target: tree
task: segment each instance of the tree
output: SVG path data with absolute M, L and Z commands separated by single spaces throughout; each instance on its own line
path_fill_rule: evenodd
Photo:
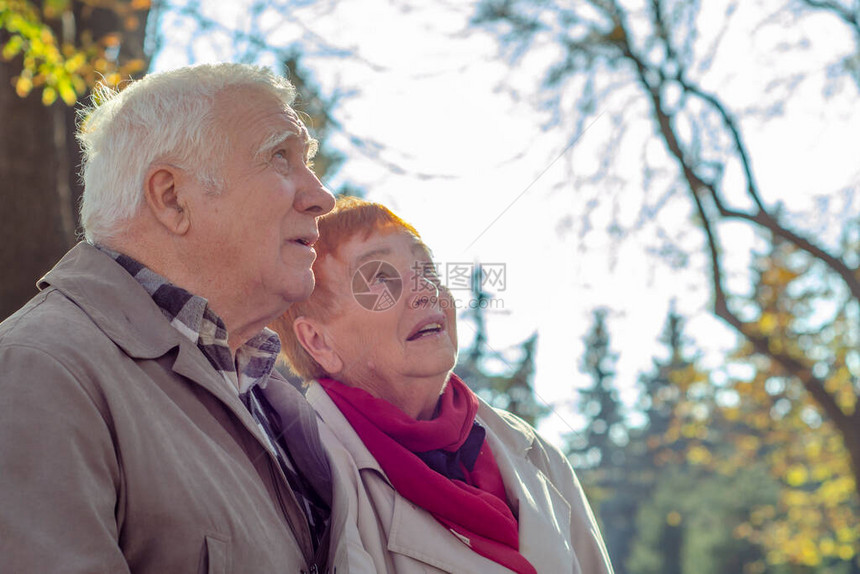
M 668 315 L 661 340 L 668 352 L 668 358 L 664 360 L 654 358 L 652 372 L 641 376 L 639 381 L 642 392 L 639 405 L 645 417 L 644 427 L 637 435 L 637 440 L 644 440 L 644 451 L 646 455 L 641 464 L 652 469 L 660 465 L 661 451 L 666 442 L 666 437 L 674 418 L 677 407 L 681 401 L 683 389 L 688 389 L 692 382 L 701 378 L 701 373 L 697 372 L 695 366 L 695 357 L 688 356 L 685 348 L 686 340 L 683 330 L 684 320 L 672 306 Z
M 760 465 L 753 465 L 732 476 L 721 475 L 695 464 L 673 464 L 663 468 L 652 496 L 643 501 L 636 518 L 636 537 L 628 563 L 631 574 L 729 574 L 767 571 L 762 550 L 757 544 L 736 535 L 738 528 L 747 523 L 752 509 L 773 503 L 778 487 Z
M 724 468 L 740 469 L 757 462 L 765 462 L 772 478 L 781 484 L 779 499 L 770 507 L 759 509 L 758 515 L 767 514 L 767 522 L 749 523 L 743 533 L 768 549 L 771 562 L 803 564 L 812 567 L 838 564 L 850 560 L 860 545 L 860 532 L 853 525 L 860 523 L 860 504 L 855 495 L 855 479 L 842 436 L 796 377 L 787 376 L 780 364 L 758 354 L 752 344 L 746 343 L 737 350 L 733 362 L 750 368 L 751 378 L 731 381 L 730 388 L 736 395 L 736 400 L 721 407 L 715 416 L 734 421 L 733 433 L 727 435 L 725 444 L 735 447 L 724 455 Z M 775 237 L 756 261 L 756 282 L 750 298 L 761 312 L 758 319 L 759 329 L 768 334 L 771 344 L 788 348 L 803 347 L 815 353 L 830 353 L 823 360 L 839 369 L 827 377 L 828 389 L 845 410 L 854 410 L 857 401 L 844 360 L 852 350 L 842 347 L 847 341 L 845 335 L 858 322 L 847 307 L 838 309 L 821 324 L 821 309 L 813 302 L 830 295 L 827 285 L 809 278 L 815 263 L 788 242 Z
M 615 381 L 615 366 L 618 356 L 612 349 L 607 323 L 607 309 L 595 309 L 593 313 L 592 327 L 585 337 L 585 350 L 580 369 L 591 378 L 591 385 L 578 391 L 577 409 L 586 419 L 583 430 L 568 434 L 566 451 L 585 485 L 596 508 L 604 538 L 617 573 L 624 574 L 634 532 L 631 516 L 635 516 L 636 508 L 642 495 L 642 472 L 633 463 L 630 446 L 630 431 L 624 406 L 619 399 Z
M 583 431 L 576 433 L 569 437 L 568 450 L 577 468 L 586 467 L 620 467 L 623 462 L 624 453 L 622 447 L 627 444 L 629 437 L 624 415 L 624 408 L 619 399 L 615 385 L 615 364 L 618 355 L 611 350 L 610 337 L 606 321 L 607 313 L 606 309 L 593 310 L 593 325 L 585 340 L 585 350 L 581 370 L 592 378 L 592 383 L 589 387 L 579 390 L 578 411 L 585 416 L 587 422 Z
M 860 392 L 860 355 L 857 347 L 860 288 L 858 221 L 851 209 L 835 208 L 841 198 L 850 206 L 853 190 L 823 194 L 818 206 L 831 217 L 816 227 L 810 213 L 792 213 L 767 198 L 778 194 L 762 189 L 744 129 L 752 119 L 767 120 L 777 117 L 805 76 L 774 78 L 759 104 L 748 110 L 734 108 L 709 85 L 708 73 L 720 53 L 722 37 L 733 24 L 732 16 L 750 4 L 729 3 L 722 14 L 712 11 L 702 15 L 705 4 L 672 0 L 651 0 L 640 5 L 613 0 L 589 0 L 571 5 L 524 0 L 483 0 L 472 22 L 496 32 L 515 63 L 539 47 L 553 46 L 557 59 L 545 69 L 542 88 L 549 109 L 560 118 L 572 103 L 567 95 L 576 92 L 578 99 L 572 106 L 576 116 L 574 140 L 583 133 L 586 120 L 608 108 L 617 129 L 611 135 L 601 173 L 630 145 L 641 149 L 642 181 L 647 193 L 642 211 L 648 218 L 673 196 L 687 197 L 691 218 L 697 222 L 710 281 L 713 312 L 750 345 L 750 350 L 804 390 L 799 400 L 810 399 L 838 433 L 849 456 L 855 501 L 860 497 L 860 411 L 848 397 Z M 768 314 L 731 276 L 738 271 L 729 247 L 738 231 L 757 230 L 758 242 L 777 240 L 789 245 L 810 266 L 804 280 L 817 286 L 800 294 L 789 291 L 784 296 L 800 297 L 817 311 L 817 329 L 833 339 L 829 348 L 816 337 L 802 337 L 790 343 L 769 327 Z M 823 99 L 833 95 L 846 75 L 856 81 L 860 36 L 860 5 L 835 1 L 799 0 L 784 3 L 758 25 L 757 31 L 787 21 L 793 24 L 787 46 L 778 43 L 772 54 L 790 61 L 819 38 L 802 37 L 804 25 L 812 18 L 827 18 L 837 32 L 840 25 L 854 41 L 854 51 L 830 64 Z M 706 39 L 699 25 L 705 18 L 723 17 Z M 796 332 L 807 332 L 800 317 L 789 319 Z M 650 133 L 633 129 L 633 123 L 649 121 Z M 841 88 L 855 93 L 856 85 Z M 746 262 L 755 256 L 747 249 Z
M 81 192 L 77 171 L 80 160 L 79 149 L 74 139 L 75 113 L 71 106 L 85 97 L 90 86 L 99 79 L 115 84 L 127 76 L 142 73 L 149 65 L 142 46 L 150 2 L 107 2 L 58 0 L 50 1 L 2 0 L 0 11 L 0 45 L 4 61 L 0 62 L 0 115 L 3 119 L 0 135 L 0 201 L 0 268 L 4 269 L 0 287 L 0 319 L 5 318 L 36 293 L 35 282 L 74 243 L 78 225 L 76 207 Z

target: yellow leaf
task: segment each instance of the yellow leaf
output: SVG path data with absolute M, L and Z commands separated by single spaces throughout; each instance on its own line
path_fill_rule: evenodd
M 69 106 L 73 106 L 77 100 L 77 95 L 72 85 L 70 80 L 67 79 L 58 83 L 57 87 L 60 96 L 65 103 Z
M 17 79 L 16 84 L 16 92 L 19 97 L 25 97 L 29 94 L 32 89 L 32 80 L 28 77 L 22 75 Z
M 20 36 L 15 36 L 11 37 L 7 43 L 3 47 L 2 51 L 2 55 L 5 60 L 9 60 L 15 57 L 21 50 L 23 46 L 23 41 Z
M 142 59 L 132 59 L 125 63 L 123 67 L 123 71 L 127 74 L 132 75 L 145 69 L 146 67 L 146 62 Z
M 42 95 L 42 103 L 46 106 L 53 104 L 57 97 L 57 93 L 55 89 L 47 85 L 43 90 Z
M 804 484 L 808 478 L 808 471 L 803 466 L 795 465 L 788 470 L 785 477 L 787 483 L 791 486 L 796 487 Z
M 710 452 L 706 448 L 699 446 L 695 446 L 690 449 L 687 456 L 688 461 L 692 464 L 706 464 L 711 461 L 712 457 Z
M 777 321 L 775 315 L 771 313 L 764 312 L 758 322 L 760 328 L 762 333 L 767 334 L 771 333 L 777 325 Z

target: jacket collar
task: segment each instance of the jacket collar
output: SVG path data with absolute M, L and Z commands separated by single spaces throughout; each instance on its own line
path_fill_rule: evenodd
M 369 469 L 377 471 L 388 482 L 387 477 L 379 464 L 366 447 L 351 425 L 318 382 L 312 381 L 306 391 L 305 397 L 322 419 L 352 456 L 359 470 Z
M 518 417 L 505 411 L 499 411 L 493 408 L 484 401 L 479 399 L 480 401 L 477 417 L 481 424 L 494 434 L 508 452 L 514 453 L 525 458 L 535 443 L 536 437 L 534 429 Z
M 178 348 L 178 352 L 172 367 L 173 371 L 196 382 L 237 411 L 244 411 L 237 395 L 228 388 L 222 378 L 218 376 L 197 346 L 172 327 L 158 306 L 140 284 L 111 257 L 88 243 L 81 242 L 71 249 L 37 284 L 41 290 L 52 288 L 60 292 L 84 311 L 100 330 L 129 356 L 135 359 L 157 359 Z M 249 415 L 244 422 L 253 429 L 255 426 Z
M 81 308 L 102 331 L 132 358 L 151 359 L 159 357 L 178 345 L 182 337 L 167 321 L 156 304 L 137 281 L 110 257 L 89 244 L 81 242 L 69 251 L 37 284 L 40 289 L 55 288 Z

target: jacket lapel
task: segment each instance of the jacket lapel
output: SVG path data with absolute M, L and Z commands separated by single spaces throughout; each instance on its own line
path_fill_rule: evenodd
M 332 487 L 331 469 L 323 448 L 318 429 L 316 412 L 300 393 L 277 373 L 273 372 L 262 392 L 281 418 L 281 431 L 292 457 L 310 483 L 327 504 L 331 505 Z
M 353 458 L 359 470 L 375 470 L 390 485 L 387 477 L 379 464 L 367 449 L 352 427 L 333 402 L 319 383 L 313 381 L 308 388 L 305 395 L 307 400 L 340 441 Z
M 576 563 L 570 538 L 571 509 L 569 504 L 546 476 L 528 459 L 531 449 L 536 448 L 534 431 L 517 421 L 519 428 L 512 431 L 510 421 L 502 420 L 498 414 L 482 401 L 477 418 L 487 429 L 487 439 L 500 470 L 508 499 L 518 517 L 520 552 L 534 564 L 541 564 L 541 569 L 550 572 L 570 572 L 572 564 Z M 564 548 L 565 552 L 559 552 L 559 548 Z

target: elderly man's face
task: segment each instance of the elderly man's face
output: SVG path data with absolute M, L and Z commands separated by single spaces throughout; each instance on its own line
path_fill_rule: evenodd
M 214 108 L 230 141 L 227 160 L 220 166 L 224 188 L 219 194 L 202 193 L 192 214 L 192 222 L 200 232 L 199 249 L 203 252 L 201 270 L 260 310 L 261 315 L 282 312 L 290 302 L 308 298 L 315 286 L 311 266 L 317 255 L 310 245 L 318 238 L 316 218 L 332 209 L 335 201 L 307 165 L 308 133 L 293 110 L 265 91 L 247 88 L 221 94 Z
M 429 416 L 433 411 L 443 384 L 456 361 L 457 353 L 456 318 L 454 304 L 449 292 L 439 284 L 427 249 L 410 235 L 401 231 L 372 235 L 368 239 L 358 236 L 339 247 L 339 257 L 329 257 L 321 263 L 327 284 L 336 295 L 334 309 L 324 326 L 325 333 L 343 365 L 342 370 L 332 375 L 346 383 L 363 388 L 375 396 L 386 399 L 414 418 Z

